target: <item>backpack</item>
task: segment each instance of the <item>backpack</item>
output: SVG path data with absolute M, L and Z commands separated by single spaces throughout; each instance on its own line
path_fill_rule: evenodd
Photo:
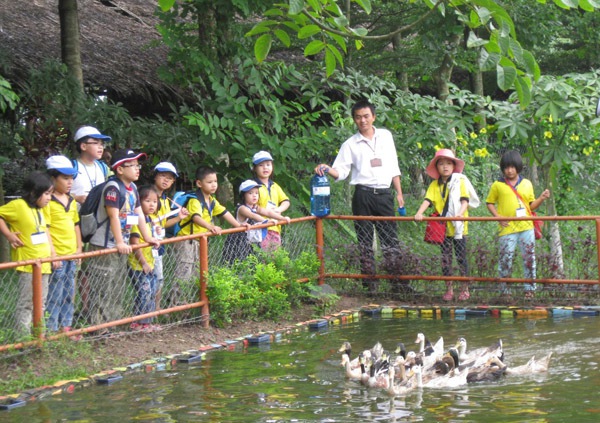
M 189 200 L 193 198 L 197 199 L 198 197 L 195 191 L 179 191 L 175 193 L 171 202 L 171 210 L 179 209 L 177 208 L 182 207 L 187 207 Z M 180 231 L 182 227 L 179 222 L 174 225 L 166 229 L 166 237 L 172 237 L 177 236 Z M 185 226 L 192 223 L 192 218 L 182 225 Z
M 108 178 L 109 170 L 109 169 L 108 165 L 104 162 L 100 160 L 95 160 L 95 162 L 99 165 L 102 170 L 105 180 Z M 79 162 L 76 158 L 72 160 L 73 167 L 76 171 L 78 175 L 79 172 Z
M 79 211 L 80 219 L 80 228 L 82 240 L 84 243 L 89 242 L 99 227 L 108 222 L 108 216 L 100 222 L 98 220 L 98 211 L 100 206 L 104 207 L 103 194 L 105 188 L 109 185 L 118 186 L 121 193 L 120 197 L 119 208 L 123 206 L 127 195 L 124 184 L 117 177 L 111 177 L 106 181 L 92 188 L 86 198 Z

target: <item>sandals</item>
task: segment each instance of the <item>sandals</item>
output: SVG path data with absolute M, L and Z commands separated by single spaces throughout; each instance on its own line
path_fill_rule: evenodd
M 443 300 L 446 301 L 452 301 L 453 299 L 453 291 L 449 290 L 443 296 Z
M 465 301 L 469 299 L 470 298 L 470 294 L 468 290 L 465 290 L 461 292 L 458 298 L 460 302 L 461 301 Z

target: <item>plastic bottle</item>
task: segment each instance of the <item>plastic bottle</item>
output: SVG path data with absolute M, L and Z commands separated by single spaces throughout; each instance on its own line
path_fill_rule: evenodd
M 405 207 L 398 207 L 397 211 L 400 217 L 401 216 L 406 216 L 406 211 Z
M 318 217 L 323 217 L 330 214 L 330 186 L 328 178 L 326 175 L 327 171 L 325 169 L 323 176 L 314 175 L 311 181 L 311 215 Z

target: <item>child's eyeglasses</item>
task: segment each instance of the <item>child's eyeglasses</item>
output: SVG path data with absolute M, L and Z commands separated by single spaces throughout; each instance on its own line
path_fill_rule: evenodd
M 142 167 L 142 165 L 140 164 L 132 164 L 128 165 L 122 165 L 122 167 L 127 168 L 131 167 L 134 168 L 141 169 Z

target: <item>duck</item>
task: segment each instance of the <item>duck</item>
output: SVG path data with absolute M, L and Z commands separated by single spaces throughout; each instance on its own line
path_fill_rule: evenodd
M 360 368 L 360 361 L 358 355 L 355 359 L 351 359 L 351 354 L 352 348 L 350 342 L 346 341 L 345 341 L 339 349 L 338 352 L 342 353 L 342 366 L 345 366 L 343 355 L 347 355 L 351 369 L 355 369 Z
M 413 371 L 414 381 L 412 378 L 402 383 L 397 385 L 395 382 L 395 371 L 393 365 L 388 372 L 389 383 L 386 390 L 389 395 L 393 397 L 406 394 L 418 387 L 422 387 L 421 367 L 416 365 Z
M 415 342 L 420 345 L 418 355 L 420 355 L 422 359 L 422 365 L 424 369 L 429 369 L 437 360 L 443 351 L 443 340 L 442 336 L 436 343 L 434 347 L 423 333 L 418 333 Z
M 498 380 L 506 374 L 507 367 L 497 356 L 491 356 L 485 364 L 467 369 L 466 379 L 467 383 L 472 383 L 494 381 Z
M 396 347 L 395 354 L 400 354 L 398 355 L 402 356 L 405 360 L 407 356 L 407 351 L 403 342 L 398 342 Z
M 387 389 L 389 386 L 389 362 L 385 356 L 375 361 L 371 357 L 371 364 L 369 370 L 369 376 L 366 382 L 366 386 L 370 388 L 380 388 Z
M 406 362 L 405 358 L 401 355 L 398 355 L 394 360 L 393 364 L 390 368 L 391 371 L 392 367 L 396 378 L 402 381 L 406 380 Z
M 512 367 L 507 367 L 506 372 L 507 375 L 523 375 L 540 373 L 547 372 L 549 367 L 551 356 L 552 358 L 552 352 L 551 352 L 540 360 L 536 360 L 534 355 L 526 364 L 520 366 Z
M 497 357 L 500 361 L 504 360 L 503 344 L 501 338 L 495 343 L 488 347 L 484 347 L 476 349 L 468 353 L 466 352 L 467 348 L 467 342 L 465 338 L 459 338 L 455 348 L 457 348 L 459 353 L 459 357 L 461 364 L 461 368 L 476 367 L 486 364 L 491 357 Z
M 431 369 L 435 373 L 439 375 L 445 375 L 449 373 L 456 368 L 458 368 L 460 363 L 458 350 L 454 347 L 451 347 L 447 353 L 434 363 Z
M 428 388 L 439 389 L 456 388 L 467 384 L 467 377 L 468 373 L 466 369 L 461 371 L 457 367 L 446 374 L 442 376 L 429 380 L 427 383 L 423 384 L 423 387 Z
M 350 359 L 347 353 L 343 353 L 342 358 L 341 364 L 345 370 L 345 374 L 348 379 L 360 380 L 362 376 L 363 371 L 361 370 L 360 363 L 356 368 L 352 368 Z

